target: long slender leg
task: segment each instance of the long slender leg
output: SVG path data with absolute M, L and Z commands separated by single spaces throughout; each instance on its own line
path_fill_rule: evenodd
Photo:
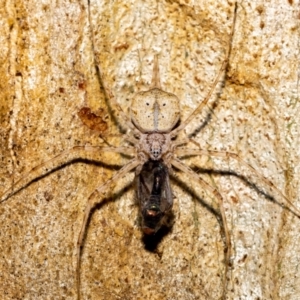
M 105 196 L 107 190 L 113 182 L 118 180 L 136 167 L 141 164 L 140 160 L 136 157 L 124 166 L 113 176 L 109 180 L 99 187 L 89 196 L 85 210 L 82 224 L 77 244 L 77 261 L 76 270 L 77 286 L 77 290 L 78 300 L 80 299 L 80 260 L 82 244 L 85 235 L 86 227 L 90 214 L 90 213 L 94 206 L 98 204 L 103 200 L 103 196 Z
M 171 137 L 173 137 L 177 136 L 179 132 L 185 128 L 192 120 L 196 115 L 198 115 L 207 104 L 211 96 L 215 89 L 215 88 L 219 81 L 223 73 L 226 69 L 227 68 L 230 55 L 231 51 L 232 42 L 235 24 L 236 19 L 237 3 L 235 3 L 233 22 L 232 28 L 230 36 L 230 40 L 228 48 L 226 52 L 226 57 L 222 64 L 217 76 L 214 81 L 210 88 L 210 90 L 206 97 L 204 99 L 185 121 L 184 121 L 176 128 L 170 133 Z
M 89 22 L 91 30 L 91 34 L 92 46 L 96 65 L 97 65 L 98 70 L 100 79 L 106 95 L 108 98 L 112 107 L 116 109 L 117 116 L 119 116 L 122 118 L 118 118 L 125 122 L 126 127 L 131 129 L 135 135 L 140 136 L 141 134 L 139 130 L 133 125 L 129 117 L 127 116 L 118 103 L 113 94 L 107 85 L 104 73 L 101 70 L 97 52 L 95 50 L 95 43 L 94 32 L 91 20 L 91 16 L 90 3 L 88 6 L 88 12 Z
M 49 160 L 38 165 L 33 168 L 27 173 L 17 180 L 14 185 L 5 191 L 0 197 L 0 203 L 3 202 L 16 193 L 25 187 L 35 179 L 46 174 L 52 170 L 75 159 L 84 158 L 84 154 L 91 152 L 111 152 L 122 153 L 130 155 L 134 155 L 134 148 L 130 147 L 120 147 L 116 148 L 112 147 L 84 146 L 76 146 L 72 148 L 67 150 L 66 150 Z
M 225 158 L 229 160 L 230 158 L 235 160 L 255 174 L 257 178 L 263 182 L 267 185 L 271 187 L 271 191 L 278 193 L 286 202 L 289 206 L 293 208 L 294 211 L 290 210 L 300 218 L 300 211 L 282 192 L 269 180 L 261 174 L 252 166 L 240 158 L 236 153 L 221 151 L 209 150 L 195 149 L 177 148 L 175 152 L 177 156 L 183 156 L 187 155 L 194 156 L 199 156 L 199 155 L 215 157 Z M 198 145 L 199 144 L 191 140 L 194 144 Z M 281 205 L 286 206 L 285 204 L 281 204 Z
M 184 164 L 179 160 L 175 158 L 174 157 L 171 161 L 172 165 L 188 175 L 194 180 L 200 183 L 202 187 L 209 191 L 218 199 L 222 222 L 223 227 L 225 236 L 226 247 L 225 256 L 225 277 L 223 283 L 223 293 L 222 298 L 225 299 L 226 297 L 226 292 L 228 281 L 228 275 L 230 263 L 231 254 L 232 252 L 230 235 L 227 224 L 226 217 L 223 205 L 223 198 L 222 196 L 217 189 L 213 187 L 203 179 L 190 168 Z

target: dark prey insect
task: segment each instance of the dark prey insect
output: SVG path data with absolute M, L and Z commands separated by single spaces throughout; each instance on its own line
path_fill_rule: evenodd
M 142 219 L 142 229 L 145 234 L 154 234 L 159 230 L 166 220 L 173 204 L 173 198 L 169 178 L 168 168 L 164 164 L 162 160 L 149 160 L 143 165 L 139 174 L 137 174 L 137 196 L 139 203 L 140 212 Z

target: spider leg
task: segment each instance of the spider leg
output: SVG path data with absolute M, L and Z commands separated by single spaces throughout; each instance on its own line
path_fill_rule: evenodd
M 141 134 L 139 130 L 132 124 L 131 120 L 123 110 L 115 98 L 112 92 L 106 84 L 106 81 L 105 76 L 100 67 L 100 63 L 97 57 L 97 53 L 95 50 L 95 43 L 94 32 L 91 20 L 91 14 L 90 5 L 88 5 L 88 14 L 89 22 L 91 30 L 91 37 L 92 45 L 94 56 L 95 63 L 97 67 L 99 78 L 104 89 L 106 95 L 110 102 L 111 107 L 115 107 L 116 109 L 116 113 L 117 117 L 122 117 L 118 119 L 122 119 L 125 123 L 126 127 L 132 130 L 135 135 L 140 136 Z
M 171 137 L 173 137 L 177 136 L 179 132 L 185 128 L 192 120 L 195 116 L 199 114 L 207 104 L 217 85 L 224 71 L 227 69 L 230 55 L 231 51 L 233 36 L 235 25 L 236 19 L 237 3 L 236 1 L 234 11 L 233 22 L 231 31 L 230 36 L 230 41 L 229 46 L 226 52 L 225 60 L 224 60 L 220 69 L 217 76 L 216 77 L 210 88 L 210 90 L 204 99 L 198 106 L 190 115 L 187 119 L 182 122 L 179 126 L 172 131 L 170 133 Z
M 269 186 L 272 192 L 275 193 L 275 192 L 279 194 L 286 202 L 289 206 L 293 208 L 292 212 L 300 218 L 300 211 L 282 192 L 269 180 L 261 174 L 252 166 L 248 163 L 243 160 L 235 153 L 223 151 L 207 150 L 197 149 L 193 149 L 177 148 L 175 153 L 179 156 L 192 155 L 190 156 L 198 155 L 202 155 L 207 156 L 224 158 L 228 160 L 231 159 L 238 161 L 239 163 L 255 175 L 259 180 L 263 182 L 268 186 Z M 189 140 L 195 144 L 199 147 L 198 143 L 192 140 Z M 279 203 L 284 207 L 286 207 L 286 205 L 282 203 Z
M 57 168 L 64 164 L 68 163 L 75 159 L 84 158 L 86 153 L 91 152 L 109 152 L 122 153 L 127 154 L 132 156 L 134 152 L 134 148 L 130 147 L 109 147 L 87 146 L 74 146 L 73 148 L 66 150 L 49 160 L 38 165 L 34 167 L 27 173 L 20 178 L 8 189 L 0 196 L 0 204 L 10 198 L 9 197 L 13 195 L 31 183 L 35 179 L 48 173 L 52 170 Z
M 190 168 L 184 164 L 177 158 L 171 158 L 171 164 L 175 167 L 188 175 L 192 179 L 200 183 L 202 187 L 206 190 L 210 191 L 218 200 L 219 204 L 219 208 L 221 216 L 223 228 L 225 236 L 225 273 L 225 278 L 223 284 L 223 293 L 222 298 L 225 299 L 225 295 L 228 282 L 228 275 L 229 269 L 232 250 L 229 230 L 227 224 L 226 217 L 223 205 L 223 198 L 219 191 L 208 183 Z
M 100 187 L 96 188 L 94 192 L 89 196 L 85 210 L 80 232 L 77 243 L 77 261 L 76 270 L 77 286 L 77 290 L 78 300 L 80 299 L 80 260 L 82 244 L 85 234 L 87 223 L 92 209 L 103 200 L 103 196 L 105 196 L 107 190 L 113 182 L 118 180 L 136 167 L 142 163 L 138 158 L 134 158 L 124 166 L 107 181 L 102 185 Z

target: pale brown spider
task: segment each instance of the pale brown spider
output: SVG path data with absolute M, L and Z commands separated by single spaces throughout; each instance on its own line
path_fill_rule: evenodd
M 61 164 L 65 163 L 82 151 L 91 152 L 111 152 L 127 154 L 133 158 L 107 181 L 96 189 L 88 198 L 77 244 L 77 280 L 78 300 L 80 296 L 80 265 L 81 251 L 88 221 L 91 211 L 105 196 L 111 184 L 121 178 L 129 172 L 135 169 L 137 176 L 143 175 L 144 167 L 149 161 L 160 162 L 166 167 L 164 176 L 168 179 L 168 173 L 174 167 L 188 175 L 193 180 L 200 184 L 203 188 L 211 193 L 218 199 L 221 218 L 224 229 L 226 248 L 225 256 L 226 272 L 227 273 L 232 253 L 230 237 L 223 205 L 223 198 L 219 191 L 190 168 L 180 161 L 179 157 L 186 156 L 206 156 L 235 159 L 242 165 L 252 170 L 266 184 L 281 194 L 273 184 L 273 183 L 261 175 L 247 163 L 242 160 L 237 154 L 228 152 L 203 150 L 199 148 L 196 142 L 188 138 L 181 140 L 176 139 L 179 132 L 183 131 L 186 127 L 205 107 L 227 66 L 230 51 L 229 47 L 224 61 L 206 97 L 190 115 L 187 119 L 183 121 L 176 127 L 180 117 L 179 99 L 175 96 L 162 90 L 159 76 L 158 59 L 155 55 L 152 85 L 148 91 L 140 92 L 134 97 L 131 108 L 131 119 L 127 116 L 119 105 L 110 89 L 106 86 L 104 74 L 100 72 L 106 94 L 117 115 L 124 122 L 127 129 L 125 140 L 132 146 L 116 147 L 110 147 L 76 146 L 33 168 L 30 172 L 19 179 L 14 185 L 1 196 L 1 203 L 26 186 L 36 178 Z M 151 207 L 143 211 L 141 206 L 141 213 L 145 220 L 147 216 L 156 216 L 157 212 L 162 213 L 161 217 L 150 225 L 146 221 L 142 224 L 145 234 L 155 234 L 163 223 L 164 215 L 172 208 L 172 195 L 169 191 L 169 184 L 162 189 L 168 194 L 164 197 L 166 206 Z M 189 142 L 194 143 L 198 148 L 190 149 L 182 147 Z M 297 208 L 283 195 L 286 202 L 298 212 Z M 226 289 L 226 280 L 224 280 L 224 292 Z M 232 28 L 231 39 L 233 34 L 234 24 Z M 154 167 L 150 167 L 150 174 Z M 154 185 L 153 180 L 150 185 Z

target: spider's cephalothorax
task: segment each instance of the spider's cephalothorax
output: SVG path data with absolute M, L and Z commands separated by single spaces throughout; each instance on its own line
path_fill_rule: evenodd
M 148 160 L 143 166 L 136 178 L 137 182 L 137 196 L 139 203 L 141 218 L 141 226 L 144 233 L 149 235 L 151 234 L 155 234 L 165 222 L 172 208 L 173 203 L 172 192 L 169 181 L 169 177 L 168 168 L 164 164 L 162 160 Z
M 169 154 L 169 147 L 171 140 L 170 141 L 170 136 L 167 134 L 152 132 L 153 133 L 141 134 L 139 142 L 139 147 L 141 155 L 143 153 L 147 159 L 158 160 L 162 159 L 168 152 Z

